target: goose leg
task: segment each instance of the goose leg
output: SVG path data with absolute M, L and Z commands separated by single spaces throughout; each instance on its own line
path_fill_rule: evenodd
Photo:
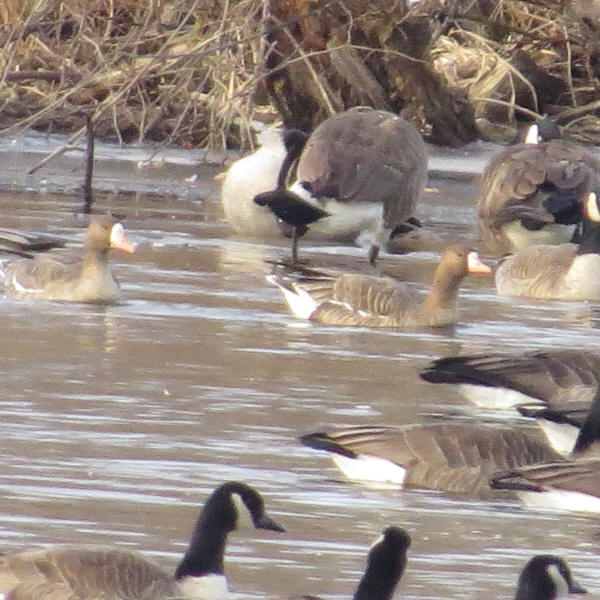
M 297 248 L 298 244 L 299 233 L 297 227 L 293 227 L 292 230 L 292 265 L 296 265 L 298 258 Z

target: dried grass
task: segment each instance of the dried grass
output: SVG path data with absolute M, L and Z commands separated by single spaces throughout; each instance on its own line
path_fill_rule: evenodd
M 155 141 L 186 146 L 223 147 L 232 141 L 243 144 L 251 141 L 250 127 L 257 87 L 261 79 L 264 48 L 262 39 L 263 7 L 261 0 L 95 0 L 73 0 L 58 2 L 54 0 L 4 1 L 0 8 L 0 115 L 0 128 L 7 132 L 32 128 L 55 132 L 83 133 L 87 116 L 91 115 L 97 135 L 124 141 Z

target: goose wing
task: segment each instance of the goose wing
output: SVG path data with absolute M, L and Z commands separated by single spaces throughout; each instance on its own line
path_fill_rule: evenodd
M 173 579 L 153 563 L 135 552 L 100 546 L 57 546 L 48 549 L 24 552 L 0 557 L 0 591 L 11 600 L 36 600 L 40 598 L 55 600 L 131 600 L 138 599 L 151 600 L 169 597 L 173 592 Z
M 300 158 L 296 177 L 301 181 L 308 181 L 315 196 L 333 197 L 342 202 L 365 202 L 382 203 L 384 207 L 384 218 L 388 226 L 400 224 L 413 214 L 417 200 L 424 190 L 427 174 L 427 156 L 425 146 L 417 129 L 410 123 L 392 113 L 364 108 L 358 108 L 331 117 L 315 130 L 310 137 Z

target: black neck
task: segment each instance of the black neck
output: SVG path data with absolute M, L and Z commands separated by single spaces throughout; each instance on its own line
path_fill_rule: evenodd
M 585 254 L 591 254 L 593 253 L 600 254 L 600 223 L 584 219 L 582 226 L 582 232 L 581 239 L 577 253 L 580 255 Z
M 573 452 L 575 454 L 584 452 L 590 448 L 590 446 L 596 442 L 600 441 L 600 387 L 596 392 L 596 393 L 590 409 L 578 436 Z

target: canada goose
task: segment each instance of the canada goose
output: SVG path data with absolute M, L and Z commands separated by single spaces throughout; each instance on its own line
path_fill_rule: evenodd
M 119 285 L 112 275 L 108 261 L 108 252 L 112 247 L 130 253 L 136 249 L 125 237 L 123 226 L 112 217 L 106 215 L 94 217 L 88 226 L 84 243 L 82 259 L 74 263 L 63 262 L 58 258 L 44 255 L 16 260 L 1 268 L 4 279 L 5 293 L 9 296 L 39 299 L 76 302 L 107 303 L 118 302 L 122 296 Z
M 537 506 L 556 508 L 572 511 L 600 512 L 600 457 L 598 453 L 600 446 L 600 391 L 598 391 L 584 423 L 581 428 L 569 460 L 544 461 L 494 473 L 490 479 L 490 485 L 494 489 L 515 491 L 525 503 Z
M 600 382 L 600 353 L 587 350 L 557 349 L 547 349 L 516 354 L 488 353 L 440 358 L 429 363 L 420 373 L 421 379 L 433 383 L 455 384 L 464 395 L 476 405 L 486 408 L 510 409 L 518 405 L 535 403 L 553 408 L 559 408 L 574 401 L 586 402 L 590 405 Z
M 243 234 L 268 236 L 281 235 L 280 227 L 271 210 L 254 202 L 255 196 L 279 187 L 279 180 L 285 177 L 294 160 L 301 150 L 307 137 L 305 133 L 295 129 L 287 130 L 268 128 L 260 132 L 257 138 L 260 147 L 251 154 L 243 157 L 232 163 L 225 174 L 221 188 L 221 200 L 226 218 L 236 231 Z
M 476 424 L 430 424 L 402 426 L 356 426 L 332 428 L 304 435 L 299 439 L 305 446 L 329 452 L 336 466 L 351 480 L 365 482 L 393 484 L 400 486 L 439 490 L 482 497 L 490 497 L 489 477 L 505 465 L 510 468 L 547 461 L 558 460 L 560 456 L 538 439 L 522 431 Z
M 103 598 L 114 600 L 163 600 L 167 598 L 198 600 L 218 600 L 227 598 L 227 584 L 223 570 L 224 551 L 228 534 L 237 527 L 238 512 L 234 500 L 238 497 L 249 511 L 255 527 L 281 532 L 285 531 L 266 514 L 262 498 L 256 490 L 240 482 L 228 482 L 217 488 L 208 499 L 196 523 L 190 544 L 174 575 L 168 574 L 157 565 L 134 551 L 107 546 L 57 546 L 44 550 L 33 550 L 0 557 L 0 595 L 15 600 L 38 600 L 46 597 L 55 600 L 96 600 Z
M 391 600 L 396 586 L 403 574 L 406 566 L 407 559 L 406 555 L 411 542 L 409 534 L 404 530 L 398 527 L 388 526 L 384 530 L 381 536 L 372 544 L 367 557 L 367 567 L 353 596 L 353 600 Z
M 381 248 L 399 227 L 402 231 L 413 216 L 418 201 L 424 190 L 427 177 L 427 153 L 422 137 L 414 125 L 395 114 L 366 107 L 356 107 L 332 116 L 318 126 L 310 136 L 300 155 L 296 170 L 295 182 L 286 189 L 281 186 L 270 194 L 262 194 L 256 199 L 260 204 L 270 206 L 281 219 L 286 220 L 286 213 L 277 211 L 283 205 L 289 215 L 291 204 L 296 203 L 295 219 L 288 224 L 302 228 L 299 233 L 312 222 L 323 217 L 322 228 L 334 234 L 356 232 L 367 229 L 375 234 L 369 252 L 369 262 L 374 263 Z
M 556 244 L 570 242 L 580 220 L 580 203 L 593 188 L 600 171 L 600 162 L 578 145 L 559 139 L 560 131 L 551 121 L 542 120 L 530 128 L 525 142 L 511 146 L 492 159 L 483 173 L 481 194 L 478 207 L 478 223 L 482 239 L 491 251 L 501 254 L 518 250 L 532 244 Z
M 583 203 L 583 229 L 579 245 L 571 243 L 556 245 L 532 245 L 502 259 L 498 265 L 495 274 L 496 291 L 499 295 L 564 300 L 600 300 L 600 214 L 596 194 L 590 191 Z
M 480 261 L 476 252 L 468 250 L 455 243 L 446 249 L 435 272 L 431 289 L 424 299 L 414 295 L 406 285 L 388 277 L 376 277 L 357 274 L 344 274 L 333 276 L 325 274 L 293 279 L 274 275 L 266 277 L 269 281 L 279 287 L 292 312 L 298 317 L 330 325 L 380 327 L 417 327 L 421 326 L 442 327 L 456 323 L 458 319 L 458 291 L 463 278 L 469 273 L 490 273 L 491 269 Z
M 536 555 L 528 561 L 519 576 L 518 587 L 515 600 L 555 600 L 565 597 L 570 594 L 587 594 L 586 590 L 574 580 L 570 569 L 565 560 L 553 555 Z
M 10 229 L 3 229 L 0 229 L 0 253 L 15 254 L 24 257 L 31 258 L 35 252 L 45 251 L 54 248 L 65 246 L 66 240 L 46 234 L 22 232 Z
M 569 456 L 573 450 L 581 428 L 590 410 L 591 402 L 587 400 L 575 400 L 564 405 L 558 406 L 534 404 L 521 404 L 516 407 L 519 413 L 525 417 L 535 419 L 545 434 L 548 441 L 557 452 L 564 456 Z

